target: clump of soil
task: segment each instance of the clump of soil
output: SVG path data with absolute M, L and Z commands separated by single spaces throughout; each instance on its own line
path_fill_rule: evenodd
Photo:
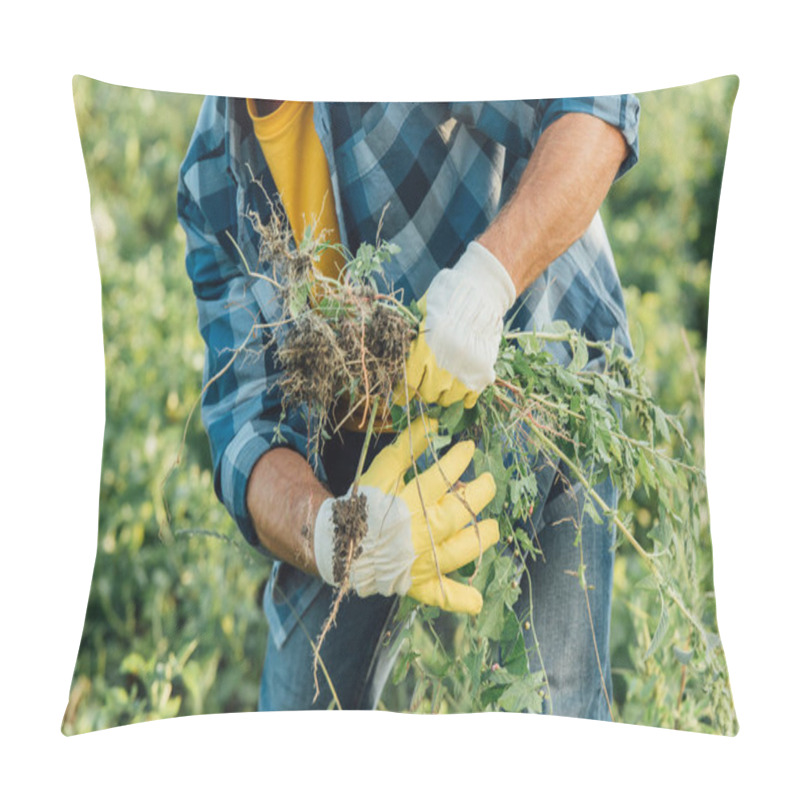
M 348 379 L 358 386 L 360 399 L 375 397 L 386 399 L 390 397 L 394 388 L 403 376 L 404 366 L 415 331 L 405 316 L 390 306 L 376 300 L 360 303 L 356 315 L 340 322 L 338 333 L 338 340 L 349 371 Z
M 332 516 L 334 528 L 334 555 L 333 576 L 336 583 L 341 585 L 349 575 L 350 564 L 362 553 L 361 543 L 367 532 L 367 521 L 366 496 L 362 493 L 356 493 L 349 497 L 341 498 L 334 501 L 332 508 Z
M 278 325 L 283 335 L 274 337 L 277 360 L 283 372 L 280 383 L 284 409 L 306 406 L 318 425 L 312 439 L 318 443 L 322 429 L 332 429 L 331 422 L 351 417 L 364 422 L 374 399 L 379 398 L 388 409 L 393 390 L 402 378 L 409 347 L 416 333 L 416 326 L 393 296 L 379 293 L 367 276 L 355 277 L 346 264 L 338 281 L 323 280 L 315 270 L 313 254 L 318 243 L 306 242 L 296 248 L 290 229 L 278 209 L 274 209 L 268 220 L 262 223 L 254 214 L 250 219 L 260 237 L 259 258 L 262 268 L 271 270 L 274 284 L 283 305 L 283 315 Z
M 407 318 L 389 306 L 377 302 L 358 304 L 350 309 L 345 306 L 339 319 L 329 319 L 311 308 L 291 321 L 282 340 L 277 346 L 276 355 L 283 372 L 280 384 L 285 409 L 305 405 L 326 425 L 335 417 L 341 418 L 354 410 L 363 412 L 375 397 L 387 403 L 394 388 L 403 377 L 406 358 L 415 332 Z
M 333 579 L 339 586 L 330 611 L 317 638 L 314 648 L 313 673 L 315 690 L 314 701 L 319 696 L 319 686 L 317 670 L 320 660 L 320 651 L 327 634 L 335 624 L 340 605 L 349 588 L 349 575 L 352 562 L 362 551 L 361 543 L 367 532 L 366 496 L 356 491 L 353 495 L 336 499 L 333 504 L 332 515 L 334 527 L 334 552 Z
M 318 314 L 310 312 L 298 317 L 289 328 L 283 341 L 278 347 L 277 356 L 285 375 L 281 381 L 284 406 L 291 407 L 306 404 L 311 408 L 322 412 L 331 406 L 338 391 L 343 364 L 341 350 L 335 333 Z
M 379 364 L 394 366 L 405 361 L 411 341 L 415 333 L 410 327 L 408 321 L 392 308 L 384 305 L 377 305 L 373 308 L 368 327 L 368 338 L 370 342 L 370 352 Z M 400 376 L 392 373 L 389 377 L 393 387 Z

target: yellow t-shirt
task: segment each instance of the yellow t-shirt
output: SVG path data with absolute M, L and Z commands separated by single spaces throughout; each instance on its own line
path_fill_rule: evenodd
M 274 111 L 266 116 L 258 116 L 255 101 L 248 97 L 247 107 L 268 166 L 280 195 L 296 244 L 302 241 L 306 228 L 311 226 L 314 237 L 323 236 L 328 243 L 340 242 L 331 180 L 326 157 L 314 126 L 312 102 L 285 101 Z M 338 277 L 342 264 L 342 258 L 333 250 L 325 250 L 317 263 L 317 268 L 327 277 Z
M 265 116 L 258 116 L 255 100 L 248 98 L 247 107 L 268 166 L 280 195 L 296 244 L 302 240 L 306 227 L 310 225 L 315 236 L 325 233 L 325 241 L 336 244 L 340 241 L 331 179 L 327 161 L 313 123 L 313 104 L 309 102 L 284 101 L 276 110 Z M 320 272 L 327 277 L 338 277 L 345 261 L 335 250 L 324 250 L 316 265 Z M 362 416 L 361 410 L 357 410 L 344 424 L 348 430 L 363 430 L 358 423 Z M 391 418 L 386 414 L 376 422 L 375 431 L 391 431 Z M 348 408 L 337 409 L 337 414 L 346 415 Z

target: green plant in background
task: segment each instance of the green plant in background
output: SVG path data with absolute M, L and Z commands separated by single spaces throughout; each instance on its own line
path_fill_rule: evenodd
M 78 77 L 74 81 L 76 110 L 91 193 L 91 209 L 101 270 L 106 382 L 106 419 L 99 503 L 99 531 L 86 532 L 98 540 L 94 572 L 63 731 L 70 734 L 143 720 L 186 714 L 254 709 L 266 638 L 258 591 L 269 570 L 263 559 L 249 549 L 214 495 L 208 441 L 197 416 L 190 421 L 180 469 L 162 486 L 180 448 L 185 424 L 200 388 L 204 346 L 197 330 L 195 300 L 183 266 L 184 240 L 174 211 L 177 174 L 202 98 L 120 88 Z M 219 538 L 186 533 L 200 529 L 213 530 Z M 165 526 L 164 501 L 171 512 L 171 527 Z
M 719 195 L 732 107 L 739 81 L 734 75 L 704 83 L 643 94 L 640 128 L 641 158 L 636 168 L 610 191 L 603 214 L 622 279 L 636 353 L 659 405 L 679 416 L 698 465 L 704 464 L 703 391 L 710 273 Z M 651 593 L 650 602 L 630 603 L 630 591 L 644 578 L 639 565 L 624 552 L 618 554 L 612 622 L 612 655 L 615 695 L 625 721 L 702 730 L 732 729 L 735 721 L 716 725 L 710 712 L 714 694 L 707 687 L 708 674 L 694 674 L 683 662 L 693 645 L 676 634 L 665 639 L 659 659 L 643 659 L 654 620 L 660 616 L 659 598 Z M 707 498 L 703 493 L 695 577 L 696 592 L 704 597 L 706 622 L 716 619 Z M 628 505 L 639 539 L 644 541 L 653 527 L 656 509 L 653 497 L 639 488 Z
M 177 174 L 202 98 L 126 89 L 75 78 L 76 109 L 89 179 L 102 280 L 107 393 L 97 559 L 64 730 L 71 733 L 169 715 L 255 709 L 266 631 L 257 600 L 269 565 L 245 545 L 214 495 L 207 441 L 196 414 L 190 419 L 180 467 L 162 488 L 172 518 L 166 527 L 161 485 L 181 447 L 184 426 L 198 394 L 203 355 L 191 288 L 183 267 L 183 239 L 174 213 Z M 684 474 L 695 491 L 666 509 L 635 458 L 631 475 L 639 480 L 619 515 L 639 547 L 664 552 L 671 565 L 666 586 L 675 581 L 692 620 L 687 619 L 628 538 L 621 535 L 616 564 L 612 636 L 615 718 L 623 721 L 730 733 L 736 728 L 723 663 L 713 636 L 715 617 L 706 498 L 696 472 L 664 467 L 692 452 L 695 466 L 702 467 L 702 396 L 709 269 L 718 195 L 735 78 L 641 95 L 641 163 L 610 192 L 603 213 L 623 282 L 637 354 L 656 405 L 668 411 L 654 426 L 679 420 L 684 436 L 672 432 L 654 476 L 674 483 Z M 471 687 L 479 687 L 485 707 L 537 709 L 547 676 L 523 677 L 518 639 L 507 611 L 514 592 L 515 549 L 525 547 L 512 530 L 509 548 L 484 557 L 475 582 L 487 587 L 484 613 L 472 624 L 430 608 L 418 608 L 406 631 L 394 682 L 383 695 L 385 708 L 461 710 Z M 472 416 L 453 409 L 440 422 L 446 436 L 461 426 L 485 424 L 498 407 L 482 405 Z M 517 378 L 514 352 L 523 345 L 540 368 L 535 342 L 509 342 L 503 362 Z M 502 667 L 486 659 L 487 631 L 507 644 Z M 510 503 L 526 501 L 531 487 L 509 479 L 504 494 Z M 682 543 L 668 511 L 691 522 Z M 491 446 L 484 450 L 485 467 L 501 473 Z M 567 337 L 580 347 L 569 332 L 556 329 L 547 335 Z M 595 414 L 589 392 L 580 399 Z

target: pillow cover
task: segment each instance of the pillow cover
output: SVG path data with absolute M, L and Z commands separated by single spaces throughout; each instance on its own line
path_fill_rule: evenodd
M 472 471 L 492 473 L 496 490 L 480 517 L 497 520 L 501 543 L 453 571 L 457 581 L 481 592 L 483 608 L 473 617 L 404 599 L 360 598 L 330 589 L 268 551 L 244 505 L 252 466 L 275 443 L 306 456 L 319 478 L 344 495 L 358 467 L 364 435 L 354 431 L 316 437 L 307 406 L 284 407 L 294 388 L 288 351 L 269 339 L 269 325 L 301 328 L 293 302 L 310 303 L 303 281 L 279 293 L 265 264 L 314 252 L 307 231 L 267 225 L 290 211 L 303 179 L 279 179 L 273 161 L 293 151 L 265 151 L 257 126 L 276 111 L 243 100 L 150 92 L 75 77 L 74 90 L 102 279 L 107 394 L 98 547 L 86 619 L 62 731 L 71 734 L 172 716 L 285 707 L 368 707 L 437 713 L 482 710 L 532 711 L 726 734 L 737 729 L 722 645 L 716 632 L 708 510 L 703 473 L 703 374 L 711 255 L 729 122 L 738 81 L 732 77 L 632 96 L 495 103 L 284 104 L 283 111 L 310 112 L 323 154 L 337 166 L 320 194 L 336 208 L 336 235 L 350 250 L 339 255 L 383 308 L 421 299 L 437 268 L 455 266 L 463 249 L 512 198 L 533 152 L 546 152 L 548 131 L 565 119 L 598 120 L 623 134 L 613 183 L 586 233 L 514 304 L 496 368 L 497 383 L 473 410 L 458 402 L 427 409 L 438 421 L 441 452 L 457 437 L 478 439 Z M 304 351 L 297 374 L 307 378 L 325 358 L 317 340 Z M 327 299 L 347 311 L 348 296 L 338 287 Z M 365 467 L 393 435 L 385 432 L 366 456 Z M 502 418 L 502 436 L 489 422 Z

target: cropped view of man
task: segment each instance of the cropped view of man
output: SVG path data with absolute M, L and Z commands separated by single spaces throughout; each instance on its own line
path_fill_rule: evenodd
M 395 390 L 398 401 L 416 397 L 429 404 L 471 406 L 495 378 L 494 366 L 505 320 L 526 331 L 561 318 L 594 341 L 612 339 L 631 348 L 621 288 L 598 210 L 611 184 L 637 161 L 638 100 L 626 95 L 513 102 L 400 103 L 319 103 L 207 97 L 181 170 L 177 210 L 187 237 L 186 267 L 193 284 L 207 356 L 203 408 L 215 468 L 215 490 L 249 543 L 276 559 L 263 601 L 270 634 L 262 679 L 260 709 L 328 708 L 333 696 L 325 683 L 315 700 L 312 650 L 337 591 L 332 559 L 333 501 L 349 492 L 364 435 L 352 430 L 326 448 L 320 464 L 308 462 L 308 432 L 302 413 L 290 411 L 280 425 L 281 441 L 275 439 L 282 406 L 274 349 L 231 361 L 231 353 L 249 339 L 255 322 L 270 324 L 282 313 L 273 288 L 247 273 L 259 263 L 259 240 L 247 213 L 265 218 L 277 204 L 299 242 L 308 228 L 354 251 L 361 242 L 390 241 L 400 249 L 385 271 L 386 288 L 418 301 L 424 317 L 408 358 L 406 384 Z M 367 533 L 361 555 L 353 562 L 353 582 L 319 654 L 343 708 L 375 708 L 391 664 L 392 648 L 385 646 L 398 598 L 406 594 L 449 611 L 478 614 L 483 600 L 474 588 L 436 574 L 454 572 L 497 541 L 497 521 L 484 517 L 479 539 L 469 528 L 469 516 L 447 488 L 468 471 L 475 443 L 459 442 L 442 458 L 442 470 L 424 471 L 406 487 L 401 478 L 426 443 L 425 427 L 417 423 L 401 434 L 383 433 L 372 447 L 360 486 L 367 497 Z M 574 494 L 552 467 L 538 471 L 540 497 L 530 529 L 545 557 L 530 564 L 533 598 L 524 593 L 518 603 L 532 606 L 537 655 L 529 668 L 547 671 L 549 713 L 599 719 L 610 718 L 611 685 L 608 649 L 613 561 L 609 531 L 587 520 L 582 527 L 583 557 L 592 591 L 591 614 L 575 578 Z M 463 485 L 462 498 L 476 515 L 493 499 L 494 483 L 487 473 Z M 329 249 L 317 265 L 322 274 L 338 275 L 341 259 Z M 597 491 L 612 506 L 614 490 L 604 484 Z M 556 358 L 569 357 L 554 344 Z

